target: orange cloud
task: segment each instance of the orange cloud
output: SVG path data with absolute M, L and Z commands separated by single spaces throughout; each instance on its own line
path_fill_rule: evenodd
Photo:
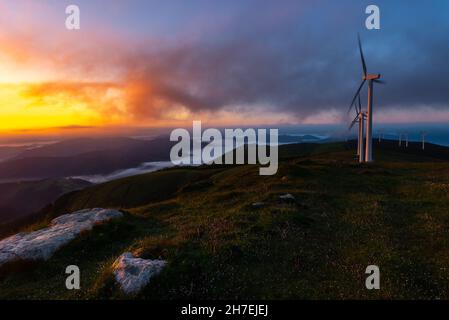
M 235 106 L 257 103 L 258 87 L 245 87 L 232 81 L 232 67 L 238 71 L 239 66 L 232 66 L 232 55 L 245 46 L 229 46 L 209 53 L 203 49 L 197 54 L 199 48 L 192 44 L 178 43 L 174 45 L 147 39 L 143 42 L 83 29 L 79 32 L 69 32 L 61 28 L 54 30 L 47 26 L 35 25 L 31 28 L 6 28 L 0 31 L 0 102 L 4 107 L 0 114 L 0 132 L 78 126 L 158 126 L 187 124 L 193 119 L 201 119 L 210 123 L 221 124 L 239 121 L 243 123 L 256 122 L 280 122 L 289 118 L 283 113 L 271 112 L 253 114 L 235 111 Z

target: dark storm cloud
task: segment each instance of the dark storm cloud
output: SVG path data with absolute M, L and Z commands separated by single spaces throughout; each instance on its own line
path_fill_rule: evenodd
M 381 31 L 368 31 L 364 29 L 366 3 L 318 1 L 313 5 L 294 2 L 264 5 L 253 11 L 243 11 L 233 20 L 211 32 L 204 31 L 205 36 L 191 42 L 187 41 L 133 56 L 128 70 L 130 79 L 148 82 L 149 92 L 142 94 L 136 104 L 136 113 L 151 109 L 155 97 L 169 104 L 181 104 L 193 111 L 212 110 L 242 106 L 291 112 L 300 116 L 305 116 L 329 109 L 345 111 L 361 79 L 362 71 L 356 40 L 357 32 L 361 33 L 369 70 L 374 73 L 381 73 L 388 85 L 376 87 L 376 106 L 380 108 L 404 107 L 409 108 L 428 106 L 447 109 L 449 98 L 448 82 L 449 66 L 449 25 L 443 12 L 448 12 L 449 6 L 441 1 L 426 5 L 415 2 L 394 3 L 378 1 L 381 11 Z

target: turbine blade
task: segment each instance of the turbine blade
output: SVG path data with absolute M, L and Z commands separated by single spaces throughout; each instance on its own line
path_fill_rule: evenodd
M 382 80 L 376 80 L 378 79 L 372 81 L 375 81 L 373 82 L 380 84 L 384 84 L 385 86 L 386 82 Z
M 362 48 L 361 39 L 360 41 L 360 36 L 358 33 L 358 44 L 361 58 L 362 62 L 363 72 L 364 72 L 364 76 L 367 76 L 367 68 L 363 52 Z
M 355 94 L 350 105 L 349 109 L 348 110 L 348 114 L 351 110 L 353 105 L 356 100 L 358 95 L 359 95 L 362 88 L 366 80 L 363 80 Z
M 359 93 L 358 97 L 358 101 L 359 113 L 360 113 L 362 108 L 361 103 L 361 98 Z
M 353 120 L 348 128 L 349 131 L 352 130 L 352 129 L 357 122 L 357 120 Z

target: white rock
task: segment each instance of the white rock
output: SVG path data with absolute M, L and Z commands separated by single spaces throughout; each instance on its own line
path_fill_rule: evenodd
M 266 204 L 263 202 L 254 202 L 253 204 L 252 202 L 252 207 L 259 208 L 264 206 Z
M 282 195 L 278 197 L 282 200 L 295 200 L 295 197 L 291 194 L 287 193 L 289 194 Z
M 97 208 L 78 211 L 71 214 L 66 214 L 53 219 L 50 226 L 30 233 L 20 233 L 0 241 L 0 266 L 6 263 L 21 259 L 24 260 L 47 260 L 61 247 L 77 237 L 83 231 L 91 230 L 93 226 L 111 219 L 123 216 L 121 211 Z
M 127 294 L 134 294 L 138 292 L 150 282 L 150 279 L 160 273 L 166 264 L 166 261 L 162 260 L 148 260 L 134 257 L 132 253 L 126 252 L 119 257 L 113 264 L 112 268 L 116 280 L 119 284 L 122 290 Z

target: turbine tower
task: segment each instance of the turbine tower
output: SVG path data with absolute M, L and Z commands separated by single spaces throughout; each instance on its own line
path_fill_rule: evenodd
M 359 156 L 359 163 L 361 163 L 365 162 L 364 142 L 365 131 L 366 113 L 364 112 L 360 112 L 359 119 L 359 147 L 360 151 Z
M 363 74 L 362 81 L 351 103 L 350 108 L 351 109 L 355 101 L 359 95 L 366 81 L 368 81 L 368 100 L 366 130 L 365 156 L 365 161 L 369 162 L 373 161 L 372 154 L 372 136 L 373 114 L 373 83 L 384 83 L 383 81 L 379 80 L 381 76 L 380 74 L 370 74 L 368 73 L 366 64 L 362 48 L 360 37 L 358 35 L 358 44 L 363 70 Z

